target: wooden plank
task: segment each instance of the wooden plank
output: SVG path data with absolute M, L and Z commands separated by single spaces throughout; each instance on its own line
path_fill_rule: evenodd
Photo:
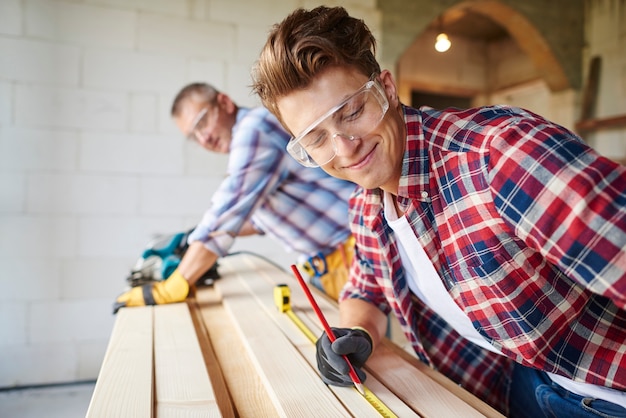
M 400 398 L 413 407 L 421 415 L 427 417 L 480 417 L 484 416 L 453 393 L 446 389 L 401 358 L 388 350 L 386 346 L 380 344 L 367 362 L 367 369 L 395 393 Z
M 112 417 L 127 418 L 140 418 L 153 416 L 153 311 L 153 307 L 139 307 L 135 308 L 123 308 L 118 312 L 103 362 L 86 416 L 88 418 Z
M 600 78 L 602 61 L 601 60 L 601 56 L 594 56 L 591 60 L 589 66 L 589 71 L 586 85 L 584 89 L 581 107 L 581 114 L 580 121 L 586 121 L 592 119 L 595 114 L 597 99 Z
M 378 418 L 378 413 L 355 389 L 324 385 L 317 371 L 314 346 L 285 313 L 279 312 L 274 305 L 273 292 L 276 283 L 286 283 L 290 286 L 292 307 L 302 322 L 317 335 L 321 334 L 321 327 L 297 281 L 287 272 L 258 257 L 246 254 L 225 258 L 220 269 L 223 277 L 214 288 L 203 288 L 186 303 L 151 307 L 121 309 L 118 314 L 87 417 L 113 416 L 118 417 L 165 417 L 349 416 Z M 398 347 L 385 340 L 372 355 L 365 368 L 367 375 L 366 386 L 390 409 L 403 418 L 418 415 L 427 417 L 454 416 L 502 416 L 496 411 Z M 337 303 L 322 297 L 315 297 L 331 324 L 338 321 Z
M 187 302 L 191 315 L 203 356 L 205 365 L 213 388 L 218 405 L 224 417 L 229 418 L 236 416 L 233 401 L 229 393 L 222 369 L 217 358 L 209 337 L 208 332 L 202 318 L 202 314 L 195 295 L 187 297 Z
M 587 82 L 583 92 L 583 97 L 581 105 L 581 115 L 580 119 L 575 125 L 575 129 L 582 134 L 598 131 L 605 129 L 618 128 L 626 127 L 626 115 L 617 115 L 601 118 L 595 117 L 601 70 L 602 64 L 602 60 L 600 56 L 594 56 L 589 63 L 589 69 Z
M 334 397 L 307 362 L 298 352 L 254 298 L 241 284 L 230 278 L 223 277 L 214 284 L 223 295 L 223 304 L 237 325 L 237 330 L 243 338 L 245 345 L 258 373 L 265 385 L 266 389 L 280 416 L 291 417 L 302 416 L 318 417 L 322 416 L 347 417 L 351 416 L 338 399 Z M 236 271 L 230 269 L 227 274 L 233 274 L 245 280 L 246 276 L 255 273 L 238 265 Z M 230 263 L 223 260 L 221 264 L 222 269 L 226 269 Z
M 401 399 L 391 390 L 382 383 L 367 367 L 363 369 L 367 376 L 364 382 L 365 386 L 387 407 L 399 417 L 410 417 L 419 416 L 412 407 Z M 307 315 L 311 309 L 307 308 L 303 309 L 298 306 L 293 306 L 294 311 L 305 325 L 316 335 L 321 335 L 323 331 L 322 327 L 314 313 Z M 310 357 L 306 356 L 313 367 L 317 368 L 315 356 L 315 348 L 313 344 L 309 349 L 313 351 Z M 336 391 L 336 386 L 328 386 L 331 390 Z M 298 346 L 299 349 L 304 352 L 304 347 Z M 343 398 L 344 394 L 336 394 Z
M 626 126 L 626 115 L 619 115 L 615 116 L 603 118 L 590 119 L 582 120 L 576 123 L 575 128 L 580 132 L 588 132 L 597 131 L 605 129 L 616 128 L 621 128 Z
M 210 380 L 204 364 L 204 360 L 189 311 L 186 303 L 162 305 L 154 307 L 154 360 L 156 396 L 156 409 L 158 418 L 207 416 L 214 417 L 221 417 L 221 413 L 217 404 Z
M 373 373 L 370 367 L 366 366 L 362 371 L 366 372 L 367 378 L 364 383 L 383 403 L 397 415 L 402 417 L 409 416 L 418 416 L 417 410 L 412 403 L 406 402 L 396 395 L 394 390 L 395 384 L 390 385 L 389 388 L 377 378 L 378 373 Z M 319 335 L 323 332 L 323 328 L 317 319 L 316 315 L 308 308 L 302 308 L 298 305 L 293 307 L 301 320 L 314 334 Z M 326 310 L 325 315 L 329 312 Z
M 221 296 L 215 288 L 203 288 L 196 291 L 196 298 L 204 324 L 210 337 L 212 346 L 219 363 L 237 414 L 241 417 L 272 417 L 278 415 L 258 374 L 250 372 L 254 366 L 238 334 L 233 331 L 235 325 L 221 303 Z
M 402 418 L 419 417 L 420 415 L 398 397 L 372 374 L 366 373 L 367 377 L 363 383 L 383 404 L 397 416 Z M 352 415 L 361 418 L 369 417 L 376 418 L 380 418 L 380 414 L 357 390 L 352 387 L 342 387 L 329 385 L 327 388 L 334 393 L 337 398 L 341 400 Z M 297 347 L 313 368 L 317 371 L 316 349 L 314 344 L 310 344 Z
M 368 360 L 365 369 L 370 377 L 368 386 L 377 386 L 379 381 L 405 403 L 421 415 L 428 417 L 453 416 L 481 416 L 502 417 L 500 413 L 458 385 L 385 339 Z M 320 335 L 323 329 L 307 299 L 296 280 L 286 273 L 283 275 L 277 272 L 265 260 L 248 258 L 237 263 L 237 271 L 243 271 L 242 263 L 246 263 L 249 270 L 276 284 L 285 283 L 290 286 L 292 308 L 316 335 Z M 331 326 L 339 322 L 339 312 L 335 302 L 322 297 L 315 298 Z M 383 392 L 377 394 L 384 403 L 391 403 L 393 397 L 389 397 Z M 255 288 L 254 293 L 260 294 L 260 290 Z
M 495 409 L 472 394 L 468 391 L 460 387 L 447 377 L 426 365 L 413 355 L 408 353 L 403 349 L 395 344 L 385 339 L 379 348 L 382 347 L 380 351 L 387 351 L 393 355 L 397 356 L 405 361 L 411 366 L 450 392 L 486 417 L 503 418 L 503 416 Z M 409 392 L 400 394 L 400 396 L 412 396 Z
M 242 278 L 242 286 L 246 286 L 259 304 L 265 307 L 266 311 L 274 313 L 273 317 L 280 328 L 308 362 L 312 369 L 319 375 L 315 353 L 315 346 L 297 327 L 285 314 L 275 315 L 276 308 L 273 299 L 273 289 L 276 284 L 285 284 L 291 281 L 297 281 L 289 273 L 276 270 L 266 263 L 259 259 L 249 258 L 245 260 L 254 273 Z M 334 393 L 354 416 L 363 417 L 378 417 L 381 415 L 353 388 L 346 388 L 334 386 L 328 386 L 329 390 Z M 374 377 L 369 376 L 366 386 L 390 409 L 398 416 L 407 417 L 413 417 L 418 415 Z M 322 327 L 317 317 L 313 320 L 302 312 L 310 311 L 313 316 L 313 308 L 307 303 L 307 307 L 297 306 L 292 300 L 292 309 L 302 322 L 317 336 L 322 335 Z M 317 294 L 316 300 L 320 308 L 325 307 L 325 315 L 331 312 L 337 312 L 337 304 L 333 300 Z M 300 286 L 297 282 L 297 290 L 290 286 L 292 298 L 295 293 L 302 293 L 302 298 L 307 299 Z
M 483 415 L 497 417 L 501 416 L 498 412 L 444 376 L 424 364 L 418 359 L 406 352 L 389 341 L 385 338 L 368 360 L 364 368 L 368 375 L 367 386 L 372 386 L 380 384 L 392 391 L 395 397 L 400 399 L 423 417 L 453 416 L 474 417 Z M 300 316 L 311 328 L 321 334 L 323 330 L 317 323 L 314 313 L 309 309 L 303 309 Z M 384 403 L 387 397 L 383 393 L 377 394 Z M 398 349 L 391 351 L 391 346 Z M 300 306 L 295 308 L 300 311 Z
M 241 286 L 246 288 L 259 305 L 264 308 L 267 315 L 274 321 L 276 325 L 298 351 L 321 381 L 317 367 L 317 362 L 315 356 L 315 346 L 293 322 L 287 315 L 279 312 L 274 304 L 273 293 L 275 285 L 273 280 L 268 280 L 269 276 L 275 279 L 281 275 L 286 274 L 267 264 L 255 264 L 255 259 L 249 258 L 245 260 L 251 267 L 250 273 L 243 276 L 238 277 Z M 363 397 L 358 391 L 351 387 L 326 386 L 353 416 L 379 418 L 379 414 Z M 406 417 L 415 416 L 413 412 L 405 406 L 403 411 Z M 241 271 L 241 264 L 239 264 L 237 272 Z

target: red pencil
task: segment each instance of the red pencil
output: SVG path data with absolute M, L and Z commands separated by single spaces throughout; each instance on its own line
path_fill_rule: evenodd
M 310 290 L 306 284 L 299 271 L 295 265 L 291 265 L 291 269 L 299 282 L 315 312 L 322 324 L 324 329 L 326 332 L 330 341 L 334 342 L 336 338 L 325 317 L 315 300 Z M 358 391 L 363 395 L 366 395 L 362 384 L 356 372 L 346 355 L 342 356 L 349 366 L 349 375 Z

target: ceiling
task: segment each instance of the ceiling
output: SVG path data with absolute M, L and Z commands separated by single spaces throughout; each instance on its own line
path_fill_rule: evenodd
M 492 41 L 504 38 L 509 36 L 508 32 L 501 26 L 496 23 L 492 20 L 480 14 L 465 10 L 461 13 L 459 13 L 450 18 L 447 15 L 443 20 L 443 31 L 450 36 L 456 36 L 479 40 Z M 440 21 L 436 20 L 431 26 L 439 30 Z

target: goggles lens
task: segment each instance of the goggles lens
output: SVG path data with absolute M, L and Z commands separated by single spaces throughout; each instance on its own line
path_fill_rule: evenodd
M 213 109 L 208 107 L 206 107 L 200 111 L 194 119 L 192 123 L 192 128 L 187 136 L 188 140 L 197 140 L 201 137 L 203 132 L 207 129 L 208 126 L 213 124 L 214 120 L 218 113 L 217 108 Z
M 287 146 L 288 152 L 298 161 L 305 166 L 316 167 L 326 164 L 336 156 L 336 137 L 340 136 L 347 139 L 352 140 L 365 137 L 376 128 L 388 110 L 389 104 L 384 91 L 376 80 L 370 80 L 352 95 L 323 115 L 298 136 L 291 139 Z

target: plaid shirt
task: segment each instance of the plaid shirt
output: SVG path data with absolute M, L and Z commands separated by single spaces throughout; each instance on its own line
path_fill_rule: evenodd
M 189 237 L 189 242 L 200 241 L 211 251 L 220 256 L 226 255 L 234 242 L 235 237 L 245 222 L 249 218 L 258 229 L 282 243 L 287 251 L 293 251 L 309 257 L 320 252 L 325 254 L 333 251 L 338 244 L 344 242 L 350 234 L 348 223 L 348 200 L 355 187 L 353 183 L 333 178 L 320 169 L 305 168 L 288 155 L 285 149 L 290 136 L 282 128 L 277 120 L 264 108 L 239 109 L 236 123 L 233 128 L 228 163 L 228 174 L 212 197 L 212 205 L 206 212 L 202 220 Z
M 397 198 L 416 234 L 454 301 L 464 310 L 479 333 L 505 355 L 498 355 L 483 349 L 462 338 L 443 319 L 410 294 L 393 233 L 383 217 L 383 193 L 380 189 L 356 191 L 351 201 L 350 222 L 358 245 L 349 283 L 340 298 L 359 298 L 369 301 L 386 313 L 393 311 L 420 358 L 500 410 L 507 412 L 509 379 L 514 362 L 589 383 L 626 391 L 626 168 L 600 156 L 565 129 L 525 110 L 500 106 L 463 111 L 404 108 L 407 142 Z

